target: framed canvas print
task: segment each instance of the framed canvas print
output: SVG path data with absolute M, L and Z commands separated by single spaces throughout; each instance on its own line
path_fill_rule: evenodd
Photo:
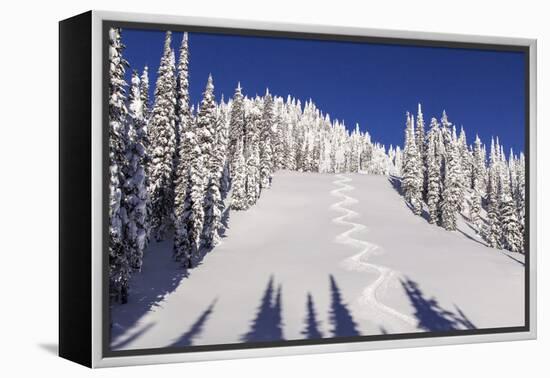
M 60 22 L 60 356 L 93 367 L 263 356 L 526 339 L 535 337 L 536 188 L 536 44 L 535 40 L 243 21 L 91 11 Z

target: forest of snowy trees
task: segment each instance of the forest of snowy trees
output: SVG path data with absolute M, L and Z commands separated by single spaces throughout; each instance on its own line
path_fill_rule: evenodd
M 196 109 L 190 104 L 189 87 L 189 41 L 186 33 L 177 52 L 173 49 L 171 33 L 167 31 L 153 98 L 148 98 L 149 90 L 148 67 L 144 68 L 141 74 L 134 70 L 129 85 L 125 80 L 125 73 L 131 65 L 123 58 L 124 50 L 120 29 L 111 29 L 110 34 L 109 140 L 110 154 L 110 225 L 109 230 L 110 282 L 111 296 L 114 301 L 126 302 L 131 274 L 141 269 L 143 253 L 151 239 L 160 240 L 174 237 L 173 257 L 185 268 L 193 268 L 202 251 L 209 250 L 217 244 L 223 227 L 222 216 L 227 209 L 246 210 L 257 202 L 262 192 L 270 187 L 273 172 L 282 169 L 310 172 L 365 172 L 373 174 L 400 174 L 401 149 L 390 147 L 388 153 L 383 145 L 373 143 L 368 133 L 360 131 L 358 126 L 350 133 L 345 124 L 321 112 L 311 100 L 304 103 L 290 96 L 285 99 L 271 94 L 267 89 L 263 96 L 247 97 L 238 82 L 232 98 L 227 101 L 215 99 L 213 76 L 208 77 L 201 102 Z
M 402 169 L 402 185 L 403 193 L 415 214 L 420 215 L 425 208 L 430 223 L 435 223 L 449 230 L 456 230 L 458 217 L 465 214 L 489 246 L 514 252 L 524 252 L 525 185 L 525 158 L 522 152 L 517 157 L 511 149 L 508 158 L 498 138 L 491 140 L 488 163 L 486 147 L 477 135 L 472 146 L 468 144 L 465 131 L 462 127 L 458 134 L 455 126 L 449 122 L 445 110 L 440 121 L 432 117 L 428 131 L 425 130 L 421 105 L 419 104 L 416 118 L 411 114 L 407 113 Z M 481 218 L 482 210 L 487 215 Z
M 124 79 L 131 65 L 124 59 L 124 48 L 120 29 L 114 28 L 109 31 L 110 84 L 109 89 L 109 150 L 110 164 L 109 239 L 110 293 L 112 301 L 126 303 L 129 292 L 129 281 L 133 273 L 141 271 L 144 252 L 150 240 L 173 238 L 173 257 L 185 269 L 193 268 L 202 254 L 216 245 L 224 228 L 223 217 L 227 210 L 245 210 L 255 205 L 263 191 L 271 187 L 273 172 L 281 169 L 325 173 L 359 172 L 402 177 L 403 194 L 417 215 L 427 207 L 430 221 L 450 230 L 455 230 L 458 215 L 469 202 L 469 217 L 492 247 L 523 251 L 523 232 L 525 172 L 523 154 L 506 158 L 498 140 L 491 143 L 490 160 L 486 165 L 486 149 L 477 137 L 473 146 L 467 144 L 464 129 L 458 136 L 444 113 L 440 123 L 433 119 L 426 133 L 420 106 L 416 121 L 408 114 L 404 150 L 374 143 L 368 132 L 361 132 L 358 125 L 350 132 L 342 121 L 333 120 L 310 100 L 304 103 L 290 96 L 284 98 L 273 95 L 266 89 L 264 96 L 247 97 L 239 82 L 231 99 L 215 99 L 213 76 L 208 76 L 200 105 L 191 106 L 189 91 L 189 40 L 186 32 L 178 49 L 173 49 L 171 32 L 167 31 L 154 90 L 154 98 L 149 98 L 148 67 L 139 72 L 133 69 L 130 84 Z M 487 224 L 481 220 L 482 208 L 487 212 Z

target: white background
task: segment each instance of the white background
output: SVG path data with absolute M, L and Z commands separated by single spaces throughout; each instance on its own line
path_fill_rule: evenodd
M 538 128 L 539 141 L 548 141 L 547 121 L 548 91 L 548 50 L 544 48 L 550 39 L 548 14 L 543 1 L 409 1 L 358 1 L 336 0 L 324 3 L 293 0 L 262 1 L 185 1 L 169 2 L 135 0 L 58 2 L 13 0 L 3 2 L 0 25 L 0 97 L 0 175 L 0 231 L 0 285 L 1 297 L 0 367 L 2 376 L 57 376 L 78 377 L 92 375 L 110 377 L 125 375 L 137 377 L 166 376 L 193 377 L 273 377 L 306 375 L 310 377 L 358 376 L 371 377 L 415 376 L 430 377 L 467 377 L 472 376 L 499 377 L 542 376 L 550 371 L 548 359 L 550 347 L 547 290 L 550 284 L 545 267 L 544 222 L 541 215 L 546 201 L 539 196 L 539 297 L 539 340 L 519 342 L 332 354 L 110 369 L 93 372 L 55 356 L 57 334 L 58 158 L 57 106 L 58 60 L 58 21 L 89 9 L 96 9 L 308 23 L 422 31 L 538 38 L 539 112 Z M 548 191 L 548 175 L 543 166 L 549 162 L 548 149 L 540 148 L 538 194 Z

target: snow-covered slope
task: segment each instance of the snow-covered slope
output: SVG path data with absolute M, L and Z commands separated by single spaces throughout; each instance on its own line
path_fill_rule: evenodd
M 231 212 L 228 221 L 229 226 L 221 244 L 205 256 L 200 266 L 190 271 L 187 278 L 171 259 L 172 245 L 167 241 L 151 245 L 145 256 L 142 273 L 133 276 L 131 302 L 113 307 L 112 348 L 127 349 L 231 343 L 313 337 L 325 337 L 461 329 L 521 326 L 524 322 L 524 275 L 523 256 L 488 248 L 463 219 L 459 224 L 459 232 L 446 231 L 413 214 L 387 177 L 356 174 L 338 175 L 289 172 L 278 172 L 273 178 L 273 187 L 264 193 L 257 205 L 244 212 Z

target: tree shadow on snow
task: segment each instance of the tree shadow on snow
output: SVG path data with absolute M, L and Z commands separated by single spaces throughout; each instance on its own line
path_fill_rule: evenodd
M 397 176 L 391 175 L 388 178 L 388 180 L 391 184 L 394 190 L 401 196 L 403 195 L 401 184 L 401 178 Z
M 226 237 L 226 232 L 229 227 L 229 221 L 231 213 L 230 205 L 229 207 L 228 205 L 222 214 L 221 219 L 222 228 L 219 231 L 219 235 L 222 239 Z
M 472 225 L 472 221 L 471 221 L 470 217 L 463 215 L 465 214 L 460 213 L 461 217 L 463 218 L 464 222 L 472 231 L 476 232 L 476 234 L 480 234 L 480 231 L 476 227 Z M 481 220 L 481 217 L 480 218 Z
M 457 231 L 463 235 L 465 237 L 469 239 L 486 247 L 487 247 L 487 244 L 484 242 L 473 237 L 469 235 L 465 232 L 457 228 L 456 231 Z
M 161 302 L 164 298 L 175 290 L 183 279 L 189 276 L 188 270 L 174 264 L 174 268 L 167 272 L 163 271 L 153 275 L 149 276 L 147 280 L 140 280 L 141 274 L 145 274 L 145 272 L 135 275 L 131 287 L 133 292 L 128 299 L 128 303 L 122 305 L 118 305 L 117 310 L 116 318 L 111 317 L 110 340 L 114 340 L 131 328 L 147 313 Z M 148 256 L 151 258 L 160 256 Z
M 403 193 L 401 179 L 400 177 L 392 175 L 390 175 L 388 179 L 388 180 L 391 184 L 393 189 L 402 197 L 403 197 L 403 200 L 407 206 L 411 211 L 411 212 L 415 212 L 412 206 L 409 202 L 405 200 Z M 423 202 L 422 210 L 420 216 L 429 223 L 430 217 L 429 218 L 429 213 L 427 211 L 424 207 L 424 203 Z
M 218 299 L 214 299 L 214 300 L 207 308 L 192 325 L 187 332 L 183 333 L 177 340 L 167 347 L 180 347 L 189 346 L 193 344 L 193 340 L 203 332 L 205 323 L 206 323 L 213 311 L 215 305 Z
M 525 263 L 521 261 L 506 253 L 502 253 L 509 258 L 525 267 Z
M 307 300 L 306 309 L 307 313 L 305 321 L 305 329 L 301 333 L 307 339 L 322 339 L 323 335 L 319 329 L 320 323 L 317 319 L 317 316 L 312 295 L 309 292 L 307 296 Z
M 447 331 L 452 330 L 475 329 L 475 325 L 470 321 L 458 306 L 454 305 L 456 313 L 446 310 L 440 307 L 436 299 L 427 299 L 419 288 L 417 283 L 407 278 L 401 281 L 402 285 L 416 311 L 414 315 L 418 320 L 418 327 L 428 331 Z
M 249 332 L 242 336 L 241 339 L 244 342 L 260 342 L 284 340 L 282 329 L 282 317 L 281 313 L 282 309 L 282 288 L 280 285 L 275 292 L 274 285 L 274 281 L 273 276 L 271 276 L 267 285 L 255 318 L 252 322 Z
M 329 316 L 330 323 L 333 327 L 331 331 L 334 337 L 356 336 L 360 335 L 357 329 L 357 325 L 354 321 L 351 313 L 343 302 L 341 294 L 334 277 L 330 275 L 331 305 Z

